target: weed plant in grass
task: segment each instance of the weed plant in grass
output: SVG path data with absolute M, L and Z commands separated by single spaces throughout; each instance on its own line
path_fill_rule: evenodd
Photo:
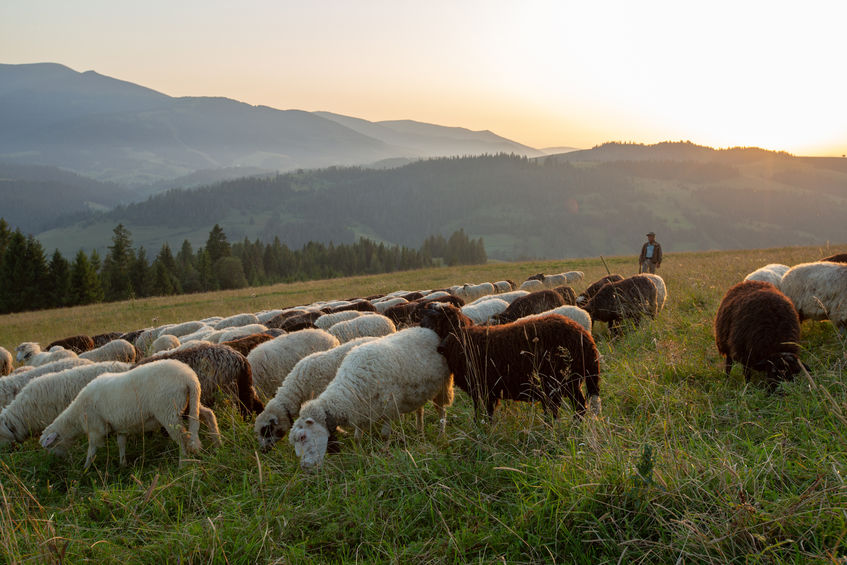
M 575 422 L 566 409 L 556 421 L 543 414 L 539 405 L 504 401 L 488 424 L 475 421 L 471 400 L 459 391 L 448 415 L 447 435 L 439 436 L 435 410 L 427 408 L 425 433 L 420 435 L 411 416 L 399 423 L 388 442 L 375 435 L 342 435 L 340 453 L 328 456 L 320 473 L 303 474 L 287 441 L 261 455 L 250 424 L 243 422 L 233 406 L 224 404 L 216 411 L 223 438 L 221 449 L 200 453 L 196 462 L 179 469 L 176 445 L 158 433 L 129 438 L 127 468 L 118 466 L 116 445 L 109 440 L 87 474 L 82 469 L 86 446 L 82 440 L 65 461 L 51 457 L 34 440 L 0 453 L 0 563 L 531 563 L 837 563 L 847 552 L 847 345 L 828 322 L 805 322 L 802 327 L 802 358 L 812 369 L 768 394 L 757 380 L 746 386 L 740 368 L 726 378 L 712 336 L 713 317 L 724 291 L 752 270 L 773 261 L 793 265 L 847 249 L 798 248 L 667 255 L 660 274 L 666 279 L 669 298 L 663 313 L 612 342 L 604 323 L 593 330 L 602 356 L 603 417 Z M 8 349 L 25 340 L 47 341 L 75 333 L 96 333 L 378 292 L 511 278 L 518 281 L 535 272 L 586 271 L 583 288 L 606 272 L 600 260 L 573 260 L 441 269 L 289 285 L 5 316 L 0 319 L 0 343 Z M 635 273 L 635 257 L 606 259 L 612 272 Z

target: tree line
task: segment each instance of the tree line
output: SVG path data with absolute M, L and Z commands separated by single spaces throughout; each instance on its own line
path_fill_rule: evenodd
M 175 254 L 166 242 L 151 260 L 143 247 L 133 248 L 131 232 L 121 223 L 116 226 L 104 258 L 95 249 L 87 254 L 81 249 L 72 260 L 66 259 L 57 248 L 49 259 L 41 243 L 31 235 L 25 235 L 18 229 L 12 232 L 4 218 L 0 218 L 0 314 L 148 297 L 231 289 L 288 282 L 391 272 L 440 265 L 479 264 L 488 261 L 482 238 L 471 239 L 461 228 L 446 239 L 440 235 L 428 237 L 418 250 L 396 245 L 390 246 L 363 237 L 351 244 L 326 244 L 309 241 L 300 250 L 291 249 L 276 237 L 270 244 L 257 239 L 230 243 L 223 229 L 217 223 L 211 230 L 205 245 L 195 251 L 187 239 Z

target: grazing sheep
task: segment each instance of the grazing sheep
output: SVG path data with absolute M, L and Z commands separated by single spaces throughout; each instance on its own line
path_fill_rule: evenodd
M 541 280 L 533 279 L 528 279 L 519 285 L 519 290 L 524 290 L 529 292 L 533 292 L 546 289 L 543 283 Z
M 471 319 L 474 323 L 479 325 L 486 324 L 493 320 L 496 320 L 511 306 L 507 301 L 499 299 L 490 299 L 469 304 L 462 307 L 460 309 L 464 315 Z M 421 317 L 423 316 L 423 312 L 421 312 Z
M 667 292 L 666 285 L 662 277 L 656 274 L 648 273 L 642 273 L 642 275 L 650 279 L 655 285 L 657 289 L 657 313 L 661 312 L 663 309 L 667 299 Z
M 582 293 L 578 296 L 575 302 L 576 305 L 582 305 L 586 303 L 606 284 L 610 282 L 617 282 L 625 279 L 622 275 L 616 273 L 612 273 L 602 277 L 593 283 Z
M 20 391 L 32 380 L 40 376 L 78 366 L 91 364 L 91 361 L 74 357 L 75 358 L 64 359 L 22 371 L 16 371 L 7 377 L 0 379 L 0 410 L 9 404 Z
M 243 337 L 258 333 L 262 333 L 268 329 L 264 324 L 248 324 L 248 325 L 223 329 L 217 331 L 221 332 L 206 337 L 206 339 L 215 343 L 220 343 L 237 339 Z
M 269 310 L 260 312 L 256 314 L 258 320 L 260 324 L 266 324 L 267 321 L 282 313 L 285 310 L 279 309 Z
M 456 287 L 451 293 L 463 299 L 466 303 L 471 302 L 485 295 L 495 294 L 496 292 L 494 285 L 489 282 L 486 282 L 475 285 L 465 284 L 460 287 Z
M 314 322 L 325 313 L 318 310 L 312 310 L 308 311 L 298 310 L 300 311 L 286 312 L 268 321 L 266 325 L 269 328 L 274 328 L 281 329 L 287 332 L 295 332 L 304 329 L 314 328 Z
M 842 332 L 847 331 L 847 264 L 832 262 L 813 262 L 795 265 L 783 276 L 779 288 L 793 303 L 798 313 L 801 323 L 804 319 L 821 320 L 828 319 Z
M 294 422 L 289 437 L 303 469 L 310 469 L 321 464 L 329 442 L 334 442 L 337 426 L 352 426 L 359 430 L 375 425 L 381 425 L 382 436 L 390 434 L 391 422 L 406 413 L 417 411 L 418 427 L 422 430 L 423 420 L 422 408 L 430 399 L 438 406 L 442 433 L 446 424 L 446 407 L 452 403 L 453 396 L 450 371 L 445 360 L 437 351 L 439 337 L 430 330 L 414 326 L 356 347 L 345 356 L 334 378 L 317 398 L 301 405 L 299 418 Z
M 565 285 L 561 285 L 553 288 L 554 291 L 561 295 L 566 305 L 576 305 L 576 295 L 574 290 L 569 286 Z
M 201 384 L 201 403 L 208 406 L 214 406 L 218 391 L 237 400 L 239 411 L 245 420 L 249 418 L 251 412 L 258 414 L 263 410 L 263 404 L 259 399 L 253 386 L 253 374 L 252 369 L 245 356 L 224 345 L 211 344 L 197 344 L 187 348 L 168 351 L 141 360 L 137 365 L 143 365 L 163 359 L 173 359 L 186 364 L 195 372 Z
M 517 299 L 530 294 L 527 290 L 516 290 L 500 294 L 484 296 L 470 303 L 471 304 L 477 304 L 485 301 L 494 299 L 503 300 L 511 304 Z M 455 306 L 459 307 L 463 306 L 460 304 L 454 304 Z
M 89 360 L 93 362 L 97 362 L 118 361 L 122 362 L 133 363 L 140 358 L 139 352 L 133 344 L 121 338 L 117 338 L 104 344 L 104 345 L 83 353 L 79 355 L 80 358 Z
M 355 310 L 343 310 L 345 311 L 336 312 L 322 315 L 314 321 L 314 324 L 318 329 L 327 330 L 333 325 L 340 322 L 345 321 L 362 316 L 365 313 Z
M 67 350 L 73 351 L 74 353 L 79 354 L 94 348 L 95 346 L 93 338 L 87 335 L 76 335 L 54 341 L 46 347 L 46 351 L 51 351 L 53 347 L 57 346 Z
M 387 335 L 396 332 L 396 327 L 393 321 L 385 316 L 378 314 L 368 314 L 353 319 L 337 323 L 329 328 L 328 333 L 336 337 L 342 344 L 356 338 L 369 336 L 378 337 Z
M 194 332 L 181 336 L 180 339 L 181 344 L 190 342 L 195 341 L 205 340 L 213 334 L 224 330 L 215 330 L 212 326 L 204 325 Z
M 842 253 L 840 254 L 836 254 L 819 260 L 822 261 L 832 262 L 839 263 L 847 263 L 847 253 Z
M 299 360 L 312 353 L 329 349 L 340 344 L 338 339 L 325 331 L 317 329 L 305 329 L 278 337 L 259 345 L 251 351 L 247 358 L 253 370 L 253 377 L 254 385 L 259 393 L 265 398 L 271 398 L 285 377 Z
M 221 342 L 220 345 L 228 346 L 246 357 L 255 347 L 276 337 L 266 333 L 256 333 L 251 335 L 245 336 L 232 340 Z
M 551 289 L 559 286 L 570 285 L 581 281 L 584 277 L 584 273 L 581 271 L 568 271 L 568 272 L 550 275 L 539 273 L 531 276 L 526 280 L 537 280 L 541 282 L 544 288 Z
M 209 324 L 217 330 L 233 327 L 244 326 L 250 324 L 258 324 L 259 322 L 258 318 L 255 314 L 249 313 L 243 313 L 230 316 Z
M 768 282 L 779 288 L 780 283 L 783 276 L 789 269 L 788 265 L 778 264 L 769 264 L 752 272 L 745 277 L 744 280 L 752 280 Z
M 121 334 L 119 337 L 133 344 L 134 344 L 140 335 L 152 328 L 146 328 L 142 329 L 135 330 Z
M 714 328 L 716 345 L 719 353 L 725 357 L 725 372 L 728 377 L 734 361 L 743 365 L 745 381 L 749 382 L 752 370 L 765 371 L 770 388 L 801 371 L 799 356 L 800 321 L 797 313 L 788 297 L 770 282 L 751 280 L 736 284 L 726 292 L 717 311 Z
M 311 354 L 298 361 L 277 390 L 275 396 L 267 404 L 264 411 L 256 418 L 254 428 L 262 450 L 267 452 L 280 439 L 286 435 L 298 416 L 303 402 L 315 398 L 323 392 L 335 376 L 338 368 L 344 358 L 353 347 L 379 339 L 375 337 L 360 337 L 328 350 Z
M 0 345 L 0 377 L 8 375 L 13 371 L 14 365 L 11 353 Z
M 606 283 L 583 307 L 589 314 L 594 321 L 602 321 L 608 324 L 612 337 L 620 334 L 621 330 L 620 326 L 622 322 L 630 320 L 637 326 L 644 314 L 654 318 L 658 309 L 658 293 L 657 288 L 653 280 L 645 275 L 635 275 L 621 281 Z
M 503 280 L 492 283 L 495 287 L 495 291 L 500 294 L 512 291 L 517 289 L 517 285 L 514 281 L 507 279 L 508 280 Z
M 585 413 L 586 408 L 581 386 L 584 380 L 590 400 L 592 413 L 599 415 L 600 409 L 599 386 L 599 354 L 591 335 L 575 322 L 560 315 L 553 314 L 499 326 L 476 326 L 456 308 L 446 305 L 434 305 L 427 309 L 420 326 L 434 330 L 441 340 L 437 350 L 445 356 L 454 377 L 455 384 L 471 396 L 477 414 L 483 405 L 490 419 L 500 399 L 528 401 L 540 400 L 545 411 L 556 417 L 564 395 L 570 400 L 579 417 Z
M 92 340 L 94 341 L 94 349 L 101 347 L 107 343 L 112 341 L 118 339 L 122 338 L 123 334 L 119 332 L 106 332 L 108 333 L 103 333 L 92 336 Z
M 377 312 L 376 308 L 369 300 L 356 300 L 351 303 L 332 307 L 328 309 L 327 313 L 329 314 L 347 311 L 372 312 Z
M 387 298 L 382 300 L 374 301 L 373 305 L 378 313 L 384 314 L 387 309 L 400 304 L 405 304 L 410 302 L 404 298 L 400 297 L 393 297 L 391 298 Z
M 8 405 L 0 413 L 0 446 L 9 443 L 21 443 L 30 437 L 40 434 L 71 402 L 82 388 L 92 380 L 103 373 L 114 373 L 128 371 L 133 364 L 110 361 L 83 365 L 61 371 L 45 374 L 28 382 Z
M 163 334 L 156 338 L 152 343 L 150 347 L 150 353 L 151 355 L 179 347 L 181 343 L 178 337 L 170 334 Z
M 41 446 L 56 454 L 63 454 L 72 440 L 84 432 L 88 438 L 88 450 L 84 468 L 88 470 L 98 449 L 110 432 L 116 433 L 121 466 L 126 464 L 126 434 L 155 430 L 162 426 L 179 446 L 181 465 L 189 451 L 200 451 L 201 443 L 198 435 L 200 418 L 204 419 L 216 444 L 220 444 L 220 436 L 214 412 L 200 404 L 200 383 L 192 368 L 176 360 L 162 360 L 119 373 L 106 373 L 99 376 L 85 386 L 66 409 L 42 432 L 40 439 Z M 189 420 L 188 433 L 184 427 L 182 417 L 186 410 Z
M 562 315 L 576 322 L 588 332 L 590 333 L 592 329 L 592 321 L 590 316 L 586 310 L 574 305 L 564 305 L 553 309 L 543 312 L 526 316 L 520 319 L 526 319 L 535 318 L 551 314 L 557 314 Z
M 506 310 L 496 317 L 496 323 L 502 324 L 512 322 L 528 315 L 543 312 L 566 304 L 565 300 L 559 292 L 551 289 L 546 289 L 533 292 L 528 294 L 513 301 Z
M 15 348 L 16 360 L 20 363 L 36 367 L 64 359 L 76 358 L 77 354 L 70 350 L 59 348 L 52 351 L 43 351 L 38 343 L 34 342 L 23 342 Z

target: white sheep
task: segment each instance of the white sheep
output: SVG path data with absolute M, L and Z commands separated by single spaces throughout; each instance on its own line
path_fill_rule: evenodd
M 123 362 L 133 363 L 137 360 L 138 352 L 134 345 L 123 339 L 119 338 L 106 343 L 98 348 L 79 354 L 79 358 L 87 359 L 94 362 L 118 361 Z
M 316 329 L 304 329 L 272 339 L 255 347 L 247 356 L 253 372 L 253 384 L 258 393 L 265 398 L 271 397 L 281 384 L 285 377 L 299 360 L 314 352 L 327 350 L 340 344 L 337 338 L 322 330 Z
M 802 321 L 806 319 L 819 320 L 829 319 L 842 332 L 847 332 L 847 264 L 823 261 L 795 265 L 785 273 L 778 288 L 792 301 Z
M 383 336 L 396 332 L 396 327 L 393 321 L 387 317 L 379 314 L 372 313 L 334 324 L 326 331 L 338 339 L 340 343 L 345 343 L 351 340 L 359 337 L 372 336 L 376 337 Z
M 496 292 L 501 294 L 503 293 L 510 292 L 515 289 L 515 285 L 510 281 L 506 280 L 500 280 L 502 281 L 497 281 L 493 283 Z
M 469 304 L 471 305 L 478 304 L 485 301 L 492 300 L 503 300 L 510 304 L 517 299 L 530 293 L 525 290 L 512 290 L 514 291 L 506 292 L 501 294 L 489 295 L 481 297 Z
M 316 319 L 314 323 L 317 328 L 327 330 L 333 325 L 340 322 L 350 320 L 361 316 L 365 314 L 364 312 L 353 310 L 346 310 L 344 311 L 325 314 Z
M 36 342 L 23 342 L 16 347 L 15 352 L 15 357 L 18 363 L 29 365 L 36 367 L 64 359 L 77 358 L 77 353 L 57 346 L 46 352 L 42 350 L 40 344 Z
M 242 326 L 250 324 L 258 324 L 259 322 L 258 318 L 255 314 L 249 313 L 243 313 L 230 316 L 211 324 L 215 329 L 220 330 L 226 328 Z
M 471 302 L 485 295 L 495 294 L 496 290 L 493 284 L 489 282 L 485 282 L 475 285 L 465 284 L 460 287 L 451 287 L 452 294 L 462 299 L 467 303 Z
M 667 299 L 667 292 L 666 285 L 662 277 L 656 274 L 641 273 L 652 281 L 653 281 L 657 289 L 657 312 L 661 312 L 663 309 Z
M 390 298 L 376 301 L 372 303 L 378 313 L 383 314 L 389 308 L 396 305 L 405 303 L 409 302 L 405 298 L 399 297 Z
M 475 324 L 480 325 L 488 323 L 491 318 L 505 311 L 509 306 L 509 302 L 498 298 L 480 301 L 461 307 L 462 313 L 472 320 Z
M 545 288 L 544 284 L 541 280 L 533 279 L 528 279 L 519 285 L 519 290 L 523 290 L 529 292 L 534 292 L 538 290 L 544 290 Z
M 207 325 L 205 322 L 199 321 L 188 321 L 190 322 L 185 322 L 168 327 L 167 334 L 180 338 L 184 336 L 195 332 Z M 160 332 L 160 337 L 164 332 Z
M 7 377 L 0 379 L 0 409 L 11 403 L 15 396 L 32 380 L 40 376 L 78 366 L 83 365 L 91 364 L 91 361 L 76 357 L 57 361 L 22 371 L 16 371 Z
M 572 305 L 564 305 L 553 309 L 539 313 L 525 316 L 519 319 L 530 319 L 552 314 L 560 314 L 578 323 L 590 334 L 592 330 L 592 322 L 590 314 L 583 309 Z
M 769 282 L 778 288 L 784 275 L 789 269 L 788 265 L 778 264 L 769 264 L 748 274 L 744 279 L 745 281 L 750 280 Z
M 126 434 L 155 430 L 162 426 L 180 448 L 180 465 L 184 462 L 187 453 L 202 448 L 198 433 L 200 417 L 205 421 L 216 444 L 220 444 L 220 436 L 214 412 L 200 404 L 200 383 L 194 371 L 185 364 L 174 360 L 160 360 L 120 373 L 104 373 L 88 383 L 78 394 L 71 403 L 42 433 L 40 439 L 41 446 L 54 453 L 63 454 L 70 442 L 84 432 L 88 439 L 88 450 L 84 468 L 89 469 L 97 450 L 110 432 L 116 433 L 121 466 L 126 464 Z M 182 418 L 186 411 L 189 419 L 187 434 Z
M 392 421 L 409 412 L 418 411 L 418 426 L 422 429 L 423 420 L 422 407 L 431 399 L 439 409 L 442 434 L 446 424 L 446 407 L 452 403 L 453 393 L 451 373 L 444 357 L 436 350 L 441 340 L 431 329 L 412 327 L 356 347 L 347 354 L 339 367 L 335 377 L 317 399 L 309 401 L 301 406 L 299 418 L 294 422 L 289 437 L 303 469 L 310 469 L 321 464 L 327 449 L 328 442 L 333 439 L 337 426 L 355 426 L 359 431 L 380 423 L 383 436 L 390 434 Z
M 157 353 L 170 350 L 178 347 L 181 343 L 179 338 L 171 334 L 167 333 L 161 335 L 154 340 L 151 345 L 148 354 L 153 355 Z
M 267 331 L 268 329 L 265 325 L 256 323 L 258 324 L 249 324 L 242 326 L 226 328 L 206 337 L 207 340 L 217 343 L 221 343 L 250 335 Z
M 110 361 L 83 365 L 43 375 L 30 381 L 0 413 L 0 446 L 9 443 L 21 443 L 30 437 L 40 434 L 73 400 L 81 389 L 92 380 L 103 373 L 114 373 L 127 371 L 132 367 L 131 363 Z
M 5 376 L 11 374 L 14 367 L 12 356 L 10 352 L 1 346 L 0 347 L 0 377 Z
M 204 340 L 212 334 L 218 331 L 209 325 L 204 325 L 196 331 L 185 335 L 180 338 L 181 344 L 182 344 L 194 341 Z
M 313 353 L 298 361 L 277 390 L 276 395 L 266 405 L 264 410 L 256 419 L 254 427 L 258 440 L 263 451 L 271 449 L 276 442 L 287 434 L 299 414 L 302 403 L 318 396 L 325 390 L 329 382 L 334 378 L 338 368 L 345 356 L 355 347 L 379 339 L 375 337 L 360 337 L 328 350 Z

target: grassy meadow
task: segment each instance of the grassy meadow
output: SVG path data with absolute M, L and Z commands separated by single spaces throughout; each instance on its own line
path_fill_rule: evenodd
M 847 540 L 847 344 L 828 321 L 802 324 L 802 357 L 812 370 L 769 395 L 757 381 L 746 386 L 739 366 L 727 380 L 714 344 L 711 322 L 723 293 L 749 272 L 768 263 L 796 264 L 847 250 L 843 246 L 667 254 L 661 270 L 670 298 L 659 316 L 613 342 L 602 322 L 593 331 L 603 357 L 601 381 L 603 417 L 575 423 L 569 406 L 553 422 L 537 406 L 504 401 L 489 424 L 474 421 L 470 399 L 459 390 L 448 414 L 447 435 L 439 437 L 435 409 L 427 408 L 425 435 L 418 434 L 411 414 L 396 424 L 392 438 L 342 436 L 340 453 L 328 456 L 320 472 L 303 473 L 287 440 L 262 455 L 252 429 L 229 404 L 216 408 L 224 446 L 200 454 L 195 462 L 179 468 L 176 444 L 157 434 L 129 438 L 127 468 L 119 467 L 114 439 L 101 449 L 89 472 L 82 472 L 87 442 L 82 437 L 67 461 L 48 455 L 34 438 L 15 448 L 0 448 L 0 563 L 435 563 L 845 563 Z M 79 333 L 92 334 L 389 291 L 439 287 L 579 269 L 586 275 L 577 292 L 607 272 L 600 258 L 432 269 L 0 316 L 0 344 L 11 351 L 20 341 L 48 341 Z M 636 272 L 635 257 L 606 258 L 609 270 L 626 275 Z

